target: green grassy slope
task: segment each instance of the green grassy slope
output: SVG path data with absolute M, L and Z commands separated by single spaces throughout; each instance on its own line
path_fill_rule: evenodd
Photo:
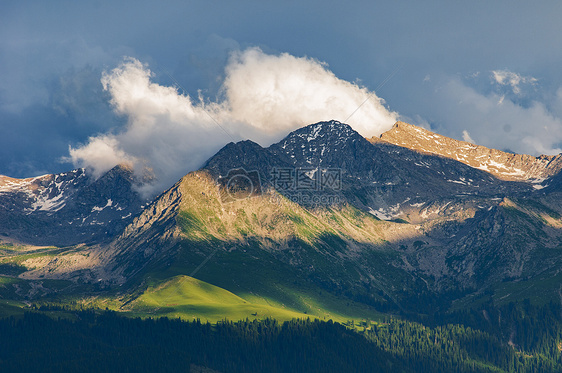
M 289 309 L 263 304 L 250 302 L 228 291 L 200 280 L 187 276 L 178 276 L 155 288 L 150 287 L 128 307 L 133 313 L 148 314 L 157 316 L 178 317 L 189 320 L 198 318 L 204 321 L 214 322 L 226 319 L 230 320 L 275 318 L 281 320 L 287 320 L 306 317 L 307 315 Z

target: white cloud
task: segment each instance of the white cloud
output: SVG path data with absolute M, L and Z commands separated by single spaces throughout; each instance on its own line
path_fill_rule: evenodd
M 123 163 L 134 164 L 136 160 L 135 158 L 125 153 L 119 146 L 117 138 L 110 136 L 103 135 L 96 137 L 91 137 L 88 144 L 80 148 L 75 149 L 69 146 L 70 161 L 80 167 L 88 167 L 93 165 L 97 165 L 93 169 L 96 177 L 101 176 L 101 173 L 108 170 L 117 164 Z
M 264 54 L 257 48 L 234 54 L 226 70 L 227 75 L 223 88 L 230 115 L 234 120 L 246 123 L 259 130 L 275 134 L 273 138 L 299 127 L 323 120 L 337 119 L 344 122 L 365 100 L 369 100 L 349 120 L 349 124 L 362 134 L 369 137 L 379 134 L 390 128 L 396 120 L 397 115 L 386 110 L 383 105 L 383 101 L 367 89 L 337 78 L 324 64 L 310 58 L 298 58 L 285 53 L 278 56 Z
M 428 102 L 433 102 L 446 110 L 441 110 L 436 120 L 446 126 L 437 130 L 448 136 L 465 138 L 465 130 L 470 129 L 470 137 L 478 139 L 478 144 L 503 150 L 509 150 L 519 153 L 536 155 L 543 154 L 556 154 L 561 152 L 559 145 L 562 140 L 562 118 L 550 110 L 541 102 L 533 101 L 527 106 L 521 106 L 508 97 L 504 97 L 494 93 L 490 94 L 483 94 L 468 86 L 457 77 L 448 77 Z
M 462 133 L 462 137 L 464 141 L 475 144 L 475 142 L 471 137 L 468 131 L 467 130 L 463 130 Z
M 520 94 L 521 92 L 520 84 L 535 84 L 537 81 L 537 79 L 533 77 L 526 77 L 516 73 L 505 70 L 493 70 L 492 73 L 492 77 L 494 81 L 498 84 L 503 86 L 508 85 L 510 86 L 514 94 Z
M 149 188 L 148 193 L 160 192 L 188 172 L 198 168 L 221 147 L 230 141 L 249 138 L 266 146 L 295 129 L 314 122 L 333 119 L 344 121 L 362 104 L 361 108 L 350 119 L 349 124 L 366 137 L 378 135 L 391 127 L 398 115 L 385 109 L 383 100 L 365 88 L 337 78 L 324 64 L 309 58 L 300 58 L 285 54 L 277 56 L 264 54 L 260 49 L 253 48 L 233 54 L 226 69 L 226 77 L 221 90 L 222 98 L 219 102 L 207 102 L 201 97 L 194 101 L 191 97 L 179 94 L 175 88 L 160 85 L 151 81 L 152 75 L 148 67 L 135 59 L 128 58 L 118 67 L 102 76 L 103 88 L 109 92 L 115 112 L 128 118 L 127 126 L 119 131 L 90 138 L 87 144 L 69 151 L 75 165 L 88 167 L 101 174 L 120 162 L 133 163 L 138 171 L 144 167 L 152 169 L 157 182 Z

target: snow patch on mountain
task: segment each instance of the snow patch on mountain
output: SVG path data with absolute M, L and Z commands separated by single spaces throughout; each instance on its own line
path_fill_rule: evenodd
M 31 211 L 50 211 L 54 212 L 58 211 L 64 207 L 66 203 L 66 198 L 64 192 L 61 192 L 50 199 L 48 195 L 47 196 L 43 195 L 39 195 L 36 200 L 32 203 L 31 207 Z
M 104 210 L 105 208 L 112 207 L 113 203 L 114 202 L 110 199 L 108 199 L 106 205 L 102 207 L 94 206 L 91 211 L 92 213 L 95 212 L 99 212 Z

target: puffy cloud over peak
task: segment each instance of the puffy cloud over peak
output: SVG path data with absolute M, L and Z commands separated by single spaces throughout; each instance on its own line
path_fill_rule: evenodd
M 258 128 L 270 131 L 274 125 L 280 135 L 298 127 L 323 120 L 334 120 L 346 121 L 362 134 L 369 137 L 382 133 L 396 121 L 397 115 L 389 111 L 383 106 L 384 101 L 365 88 L 338 78 L 328 69 L 326 64 L 310 58 L 299 58 L 285 53 L 278 56 L 265 54 L 256 47 L 245 51 L 234 53 L 226 70 L 227 75 L 223 88 L 232 118 Z M 366 99 L 367 101 L 355 114 L 351 115 Z
M 70 149 L 70 157 L 75 165 L 92 168 L 99 175 L 121 162 L 134 163 L 136 171 L 146 167 L 153 170 L 156 182 L 144 191 L 149 194 L 160 192 L 188 172 L 198 168 L 227 142 L 249 138 L 266 146 L 279 139 L 292 130 L 314 122 L 333 119 L 349 122 L 358 132 L 367 137 L 378 135 L 391 127 L 398 115 L 386 109 L 383 100 L 365 88 L 338 78 L 322 63 L 313 59 L 286 54 L 269 55 L 254 47 L 241 52 L 233 53 L 227 65 L 219 101 L 211 102 L 200 96 L 194 101 L 190 96 L 178 93 L 177 88 L 160 85 L 152 81 L 153 75 L 148 66 L 133 58 L 127 58 L 112 71 L 103 73 L 101 80 L 103 87 L 110 94 L 114 112 L 127 118 L 126 126 L 92 138 L 82 146 Z
M 104 172 L 121 163 L 134 164 L 136 160 L 124 152 L 119 146 L 118 139 L 112 136 L 103 135 L 96 137 L 91 137 L 87 145 L 81 147 L 76 149 L 69 147 L 70 160 L 77 166 L 93 169 L 95 177 L 99 177 Z

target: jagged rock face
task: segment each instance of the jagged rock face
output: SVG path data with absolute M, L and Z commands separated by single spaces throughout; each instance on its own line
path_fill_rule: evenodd
M 92 243 L 107 240 L 119 233 L 142 210 L 143 200 L 135 190 L 132 170 L 124 166 L 117 166 L 96 180 L 83 169 L 58 174 L 26 179 L 16 179 L 0 176 L 0 238 L 15 240 L 26 244 L 63 246 L 81 243 Z
M 316 184 L 329 169 L 340 174 L 341 187 L 328 190 L 313 190 L 314 193 L 331 193 L 337 196 L 337 201 L 358 206 L 384 219 L 399 218 L 407 214 L 419 214 L 422 209 L 438 201 L 448 200 L 451 196 L 460 196 L 463 200 L 476 199 L 481 206 L 483 198 L 503 198 L 506 194 L 530 192 L 531 185 L 502 181 L 484 171 L 473 168 L 452 159 L 428 154 L 384 142 L 371 143 L 361 136 L 348 125 L 335 121 L 312 124 L 295 131 L 279 142 L 265 149 L 254 143 L 246 142 L 228 145 L 211 158 L 204 168 L 216 175 L 226 176 L 231 169 L 239 168 L 258 171 L 266 187 L 273 187 L 285 195 L 295 197 L 296 190 L 282 190 L 273 178 L 274 171 L 279 168 L 291 171 L 295 177 L 298 172 L 309 170 L 307 176 Z
M 117 282 L 123 282 L 143 269 L 149 262 L 161 262 L 167 260 L 167 256 L 175 254 L 168 251 L 176 244 L 179 233 L 177 221 L 182 195 L 181 187 L 183 180 L 182 179 L 145 208 L 107 247 L 102 255 L 107 271 L 113 279 L 117 278 Z
M 207 161 L 203 168 L 209 171 L 215 178 L 227 176 L 230 170 L 239 168 L 243 168 L 247 171 L 257 170 L 262 178 L 268 178 L 272 169 L 276 167 L 291 167 L 291 162 L 283 155 L 280 157 L 276 154 L 254 142 L 248 140 L 235 143 L 229 143 Z
M 336 121 L 321 122 L 298 129 L 279 142 L 272 145 L 269 149 L 275 156 L 290 160 L 290 164 L 302 167 L 339 167 L 351 173 L 359 171 L 364 167 L 373 166 L 372 159 L 363 157 L 373 150 L 365 146 L 365 139 L 349 126 Z
M 488 172 L 500 179 L 518 181 L 532 181 L 538 184 L 561 171 L 562 167 L 562 155 L 543 155 L 536 157 L 528 155 L 508 153 L 501 151 L 446 137 L 413 125 L 402 122 L 397 122 L 392 129 L 382 134 L 380 138 L 374 137 L 368 140 L 375 144 L 382 141 L 421 152 L 451 158 L 475 168 Z M 537 185 L 537 190 L 541 186 Z
M 70 172 L 53 175 L 45 175 L 33 178 L 23 179 L 15 179 L 0 175 L 0 194 L 4 197 L 0 201 L 3 210 L 12 211 L 24 210 L 22 211 L 29 214 L 37 211 L 54 212 L 58 211 L 64 207 L 68 201 L 68 198 L 77 190 L 87 185 L 89 179 L 84 169 L 78 169 Z

